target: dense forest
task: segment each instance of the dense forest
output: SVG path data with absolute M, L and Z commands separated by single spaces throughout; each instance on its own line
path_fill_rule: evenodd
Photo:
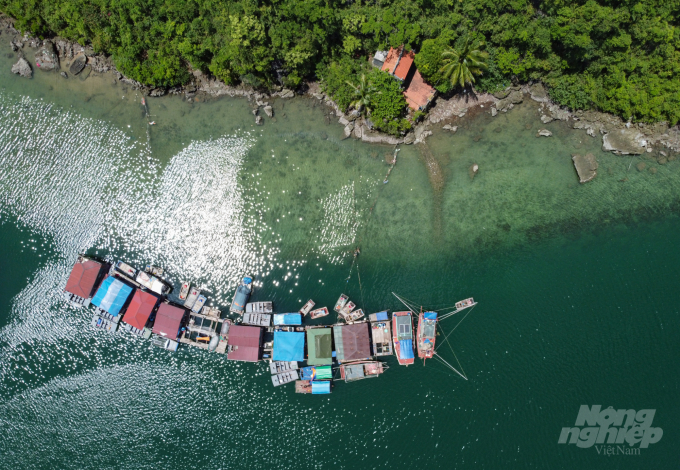
M 0 0 L 0 10 L 17 20 L 17 28 L 45 37 L 55 34 L 82 43 L 90 43 L 96 51 L 111 54 L 118 69 L 130 78 L 153 86 L 168 86 L 186 83 L 190 78 L 188 66 L 210 73 L 229 84 L 243 83 L 257 87 L 280 85 L 295 87 L 308 79 L 319 79 L 343 108 L 353 103 L 362 74 L 374 91 L 375 109 L 394 132 L 408 125 L 393 118 L 404 110 L 398 88 L 370 67 L 368 60 L 375 51 L 401 45 L 416 52 L 416 63 L 424 77 L 443 94 L 455 91 L 451 81 L 442 75 L 442 53 L 449 47 L 459 47 L 462 41 L 475 41 L 483 46 L 489 65 L 475 83 L 476 90 L 491 91 L 516 83 L 539 80 L 546 84 L 554 101 L 578 109 L 594 108 L 638 121 L 680 121 L 680 0 L 347 0 Z

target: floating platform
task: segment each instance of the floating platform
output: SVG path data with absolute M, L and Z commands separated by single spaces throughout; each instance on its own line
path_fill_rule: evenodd
M 373 352 L 375 356 L 385 356 L 393 354 L 392 343 L 391 326 L 387 310 L 369 315 L 369 321 L 370 321 Z
M 269 314 L 273 314 L 273 302 L 267 301 L 260 302 L 246 303 L 245 313 Z
M 287 371 L 279 374 L 272 375 L 272 382 L 275 387 L 298 380 L 299 378 L 298 372 L 296 370 Z
M 368 378 L 374 378 L 382 374 L 387 367 L 382 362 L 376 361 L 362 361 L 360 362 L 340 364 L 340 373 L 341 379 L 345 380 L 345 382 L 351 382 Z
M 277 374 L 293 370 L 298 370 L 298 363 L 295 361 L 272 361 L 270 364 L 270 370 L 271 374 Z
M 141 330 L 133 326 L 126 323 L 123 323 L 121 328 L 131 334 L 137 335 L 143 337 L 144 339 L 148 339 L 151 337 L 152 333 L 151 329 L 146 327 Z
M 119 324 L 118 322 L 114 322 L 108 319 L 100 317 L 99 315 L 94 315 L 91 322 L 91 325 L 96 328 L 102 329 L 110 333 L 114 333 L 117 331 Z
M 272 315 L 268 314 L 244 313 L 242 318 L 241 323 L 245 325 L 249 325 L 265 327 L 269 327 L 271 324 L 271 319 Z
M 226 352 L 228 344 L 228 336 L 230 320 L 210 317 L 193 312 L 189 313 L 189 322 L 184 332 L 180 337 L 180 342 L 186 344 L 222 354 Z
M 174 352 L 177 350 L 179 343 L 176 341 L 160 336 L 154 335 L 152 339 L 152 343 L 154 346 Z

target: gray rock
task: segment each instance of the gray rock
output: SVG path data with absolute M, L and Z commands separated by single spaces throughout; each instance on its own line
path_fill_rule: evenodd
M 592 180 L 597 174 L 598 164 L 595 157 L 592 153 L 588 153 L 584 156 L 577 154 L 573 154 L 572 157 L 573 162 L 579 177 L 580 183 L 582 184 Z
M 514 90 L 506 97 L 500 100 L 496 103 L 496 107 L 499 111 L 503 111 L 512 108 L 512 105 L 521 103 L 523 100 L 523 96 L 521 91 Z
M 20 41 L 16 40 L 14 40 L 10 42 L 10 46 L 13 52 L 16 52 L 23 47 L 24 44 Z
M 22 57 L 20 57 L 17 63 L 12 66 L 11 72 L 19 75 L 26 78 L 32 78 L 32 71 L 30 66 L 28 62 Z
M 344 126 L 347 126 L 350 122 L 344 115 L 339 118 L 339 123 Z
M 150 90 L 149 95 L 149 96 L 154 97 L 158 97 L 162 96 L 166 94 L 166 89 L 164 88 L 157 88 Z
M 542 115 L 540 119 L 543 124 L 548 123 L 553 121 L 554 119 L 553 117 L 546 115 Z
M 453 133 L 457 132 L 458 126 L 453 126 L 446 124 L 448 125 L 443 126 L 443 128 L 442 129 L 451 131 Z
M 324 95 L 320 93 L 314 93 L 313 95 L 316 99 L 321 100 L 325 99 L 324 98 Z
M 536 83 L 530 87 L 529 92 L 530 90 L 531 99 L 538 102 L 547 102 L 549 99 L 547 91 L 544 87 L 542 83 Z
M 595 132 L 593 128 L 592 127 L 588 127 L 586 131 L 587 135 L 592 136 L 590 137 L 595 137 Z
M 361 125 L 355 125 L 354 130 L 354 136 L 357 138 L 361 139 L 363 132 L 363 126 Z
M 391 145 L 395 145 L 403 143 L 404 139 L 381 133 L 375 132 L 369 132 L 365 130 L 362 134 L 361 140 L 365 142 L 374 143 L 386 144 Z
M 508 89 L 500 91 L 493 93 L 493 95 L 494 97 L 500 100 L 505 98 L 509 95 L 512 90 Z
M 537 134 L 536 137 L 545 136 L 543 137 L 548 137 L 552 136 L 552 132 L 546 129 L 540 129 Z
M 51 71 L 58 67 L 59 61 L 57 54 L 55 53 L 53 44 L 49 41 L 45 40 L 42 48 L 35 54 L 36 66 L 40 69 L 46 71 Z
M 279 96 L 282 98 L 292 98 L 296 95 L 295 94 L 292 90 L 284 88 L 280 93 Z
M 263 108 L 265 113 L 269 118 L 273 117 L 273 109 L 271 106 L 267 105 Z
M 352 123 L 348 123 L 344 128 L 344 133 L 345 137 L 350 137 L 354 128 L 354 124 Z
M 263 118 L 260 116 L 256 116 L 256 117 L 255 121 L 256 125 L 262 125 L 263 123 Z
M 413 144 L 415 140 L 415 136 L 413 132 L 409 133 L 404 137 L 404 139 L 403 143 L 406 144 Z
M 78 75 L 84 69 L 87 62 L 87 57 L 82 53 L 75 57 L 71 64 L 69 68 L 69 72 L 73 75 Z
M 252 108 L 252 113 L 255 117 L 256 116 L 258 115 L 259 109 L 257 108 L 253 109 Z
M 623 128 L 624 129 L 615 130 L 603 135 L 603 150 L 617 152 L 624 155 L 631 154 L 642 154 L 644 151 L 644 147 L 641 142 L 643 135 L 635 129 L 631 129 Z
M 68 78 L 68 74 L 65 72 L 63 71 L 59 74 L 64 78 Z
M 491 113 L 492 117 L 495 117 L 497 115 L 498 111 L 496 107 L 491 107 Z
M 564 121 L 568 120 L 568 119 L 570 115 L 569 110 L 560 108 L 558 105 L 551 105 L 549 108 L 550 114 L 553 119 L 558 120 Z

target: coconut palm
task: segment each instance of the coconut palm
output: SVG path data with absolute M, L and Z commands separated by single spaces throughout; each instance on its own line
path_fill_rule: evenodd
M 458 86 L 465 87 L 466 84 L 473 84 L 475 81 L 474 75 L 480 75 L 488 69 L 487 61 L 489 57 L 488 53 L 484 51 L 485 43 L 481 41 L 470 42 L 469 36 L 465 41 L 462 47 L 456 49 L 449 47 L 441 54 L 444 65 L 440 70 L 444 77 L 450 79 L 452 87 Z
M 349 81 L 345 82 L 354 89 L 355 100 L 350 103 L 350 107 L 352 107 L 361 114 L 366 109 L 370 115 L 371 108 L 369 108 L 371 100 L 371 95 L 381 94 L 373 85 L 372 83 L 367 81 L 365 74 L 362 74 L 358 87 Z

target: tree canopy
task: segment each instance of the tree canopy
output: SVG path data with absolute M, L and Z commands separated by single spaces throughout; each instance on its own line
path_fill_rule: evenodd
M 119 71 L 136 80 L 155 86 L 172 86 L 190 81 L 189 66 L 211 74 L 230 84 L 242 82 L 265 87 L 276 83 L 297 87 L 303 79 L 324 78 L 326 87 L 348 106 L 352 89 L 344 81 L 359 82 L 360 73 L 372 73 L 365 68 L 373 52 L 402 45 L 417 52 L 416 63 L 425 79 L 444 93 L 451 89 L 440 71 L 443 65 L 441 53 L 449 47 L 458 48 L 467 37 L 487 43 L 489 69 L 474 83 L 479 90 L 493 90 L 517 82 L 541 80 L 548 86 L 552 99 L 571 108 L 595 108 L 638 121 L 666 120 L 675 125 L 680 119 L 680 0 L 391 0 L 350 2 L 335 0 L 0 0 L 0 11 L 18 20 L 16 26 L 44 37 L 53 34 L 92 45 L 96 51 L 111 54 Z M 352 72 L 331 83 L 337 71 Z M 391 95 L 381 88 L 381 101 Z

